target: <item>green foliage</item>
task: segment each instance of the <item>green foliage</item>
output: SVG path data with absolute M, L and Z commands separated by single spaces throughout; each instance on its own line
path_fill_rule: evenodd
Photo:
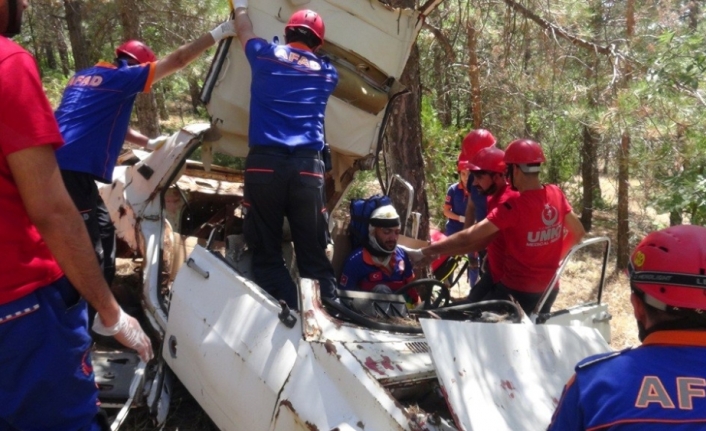
M 429 97 L 423 97 L 421 114 L 423 135 L 423 155 L 425 160 L 427 187 L 431 225 L 442 226 L 445 221 L 443 214 L 443 205 L 448 187 L 459 180 L 456 168 L 462 138 L 468 130 L 463 130 L 453 127 L 443 127 L 439 121 L 437 113 L 433 107 Z
M 703 173 L 706 166 L 706 160 L 701 160 L 697 169 L 692 169 L 684 171 L 662 180 L 662 184 L 664 191 L 664 195 L 655 198 L 654 202 L 658 208 L 664 211 L 674 211 L 687 217 L 691 224 L 703 225 L 706 224 L 706 174 Z

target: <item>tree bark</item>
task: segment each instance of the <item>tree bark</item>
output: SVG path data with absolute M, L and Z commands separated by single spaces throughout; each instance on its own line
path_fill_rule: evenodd
M 628 205 L 629 193 L 629 166 L 630 134 L 626 129 L 621 137 L 621 142 L 618 157 L 619 170 L 618 175 L 618 221 L 617 244 L 617 263 L 616 265 L 618 270 L 623 270 L 627 268 L 629 253 L 629 209 Z
M 623 270 L 627 268 L 630 250 L 629 249 L 629 182 L 630 148 L 631 138 L 629 130 L 625 127 L 622 134 L 620 150 L 618 154 L 619 171 L 618 176 L 618 221 L 617 244 L 617 258 L 616 269 Z M 635 21 L 634 14 L 634 0 L 627 0 L 626 9 L 626 40 L 629 48 L 634 32 Z M 623 79 L 622 83 L 625 88 L 629 85 L 632 74 L 631 66 L 629 62 L 625 62 L 623 70 Z
M 188 79 L 189 89 L 193 115 L 199 115 L 199 107 L 201 103 L 200 98 L 201 89 L 197 79 L 194 75 L 190 75 Z
M 52 70 L 56 70 L 58 65 L 56 60 L 56 56 L 54 50 L 53 44 L 48 41 L 44 41 L 42 44 L 44 53 L 46 60 L 46 64 L 48 68 Z
M 83 33 L 82 26 L 82 11 L 83 5 L 81 0 L 64 0 L 64 4 L 65 14 L 74 61 L 74 70 L 77 71 L 90 67 L 91 63 L 88 57 L 88 45 Z
M 421 104 L 422 91 L 419 64 L 419 50 L 416 43 L 411 50 L 410 55 L 400 81 L 409 90 L 408 94 L 399 97 L 395 104 L 386 133 L 387 138 L 386 143 L 389 164 L 387 173 L 390 178 L 397 173 L 414 187 L 415 194 L 413 198 L 412 210 L 421 213 L 419 236 L 422 239 L 429 239 L 429 210 L 425 187 L 426 183 L 424 167 L 424 160 L 422 155 Z M 415 8 L 415 0 L 392 0 L 389 4 L 393 7 L 402 7 Z M 428 274 L 416 274 L 422 277 Z
M 452 116 L 453 108 L 451 99 L 449 96 L 448 76 L 446 72 L 448 63 L 447 58 L 440 49 L 436 49 L 434 53 L 434 63 L 433 65 L 435 78 L 432 85 L 435 87 L 434 105 L 437 112 L 437 116 L 441 124 L 445 128 L 450 127 L 453 119 Z
M 482 104 L 480 88 L 480 72 L 478 64 L 477 49 L 477 36 L 474 21 L 469 17 L 466 25 L 468 45 L 469 62 L 468 67 L 469 78 L 471 87 L 471 101 L 473 124 L 473 128 L 477 129 L 482 127 Z
M 160 129 L 157 103 L 153 92 L 138 94 L 135 104 L 135 111 L 137 115 L 137 122 L 139 131 L 143 134 L 149 137 L 155 137 L 160 135 Z M 120 12 L 120 17 L 123 28 L 123 36 L 124 40 L 135 39 L 141 40 L 141 30 L 139 6 L 135 0 L 119 0 L 118 5 Z
M 581 167 L 583 187 L 583 202 L 581 214 L 581 223 L 587 232 L 592 229 L 592 218 L 596 203 L 601 200 L 600 178 L 598 167 L 598 145 L 601 135 L 599 130 L 593 126 L 593 120 L 589 114 L 584 124 L 582 134 Z M 587 103 L 590 113 L 597 108 L 599 94 L 598 85 L 595 81 L 600 61 L 599 56 L 594 52 L 589 52 L 586 56 L 585 78 L 587 89 Z M 595 0 L 592 4 L 591 30 L 594 36 L 600 34 L 603 29 L 603 21 L 602 0 Z
M 429 231 L 429 214 L 428 203 L 425 188 L 426 183 L 421 145 L 422 140 L 421 119 L 421 80 L 419 68 L 419 51 L 415 43 L 412 50 L 406 66 L 400 80 L 410 92 L 396 100 L 387 129 L 387 138 L 385 151 L 387 155 L 387 176 L 391 179 L 394 174 L 398 174 L 413 186 L 415 193 L 413 200 L 412 210 L 422 215 L 419 233 L 420 239 L 427 239 Z M 398 207 L 406 207 L 406 202 L 401 202 L 392 196 Z M 406 230 L 407 220 L 404 220 L 402 228 Z
M 594 177 L 594 168 L 596 165 L 597 144 L 596 131 L 589 125 L 583 125 L 582 137 L 581 166 L 583 185 L 583 202 L 581 214 L 581 222 L 584 228 L 588 233 L 592 228 L 592 218 L 594 206 L 596 198 L 594 195 L 595 185 L 598 179 Z

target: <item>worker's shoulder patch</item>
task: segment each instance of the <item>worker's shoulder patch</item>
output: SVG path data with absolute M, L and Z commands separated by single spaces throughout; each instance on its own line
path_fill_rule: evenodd
M 610 352 L 589 357 L 583 360 L 577 364 L 576 368 L 577 372 L 579 370 L 585 369 L 591 366 L 605 361 L 611 359 L 615 358 L 632 349 L 633 348 L 629 348 L 620 351 Z

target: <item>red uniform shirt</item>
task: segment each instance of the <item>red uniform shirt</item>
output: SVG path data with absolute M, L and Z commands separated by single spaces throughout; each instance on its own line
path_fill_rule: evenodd
M 30 147 L 50 144 L 57 149 L 63 142 L 50 105 L 43 91 L 35 61 L 28 52 L 7 38 L 0 36 L 0 113 L 0 299 L 0 304 L 8 303 L 56 280 L 62 276 L 62 272 L 37 230 L 31 223 L 8 165 L 6 157 L 10 154 Z
M 540 293 L 544 291 L 557 269 L 560 261 L 563 241 L 564 217 L 573 210 L 561 190 L 553 185 L 545 185 L 540 189 L 526 191 L 500 205 L 489 213 L 487 218 L 504 234 L 504 262 L 500 281 L 508 287 L 518 291 L 530 293 Z
M 504 233 L 501 229 L 496 235 L 488 246 L 487 249 L 488 268 L 492 278 L 493 283 L 497 283 L 501 280 L 505 256 L 505 246 Z M 503 203 L 520 195 L 518 191 L 514 191 L 507 184 L 501 189 L 487 198 L 487 211 L 489 213 Z

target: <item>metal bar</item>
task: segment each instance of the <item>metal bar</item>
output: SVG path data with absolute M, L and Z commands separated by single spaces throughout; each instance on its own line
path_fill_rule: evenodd
M 132 380 L 129 391 L 130 395 L 112 423 L 111 426 L 111 431 L 117 431 L 126 419 L 136 394 L 137 390 L 144 375 L 144 371 L 146 366 L 145 362 L 141 360 L 135 370 L 135 373 Z
M 610 238 L 606 237 L 598 237 L 585 240 L 579 244 L 575 245 L 564 258 L 548 285 L 537 304 L 530 314 L 530 318 L 535 324 L 539 312 L 547 300 L 553 288 L 560 278 L 571 257 L 579 250 L 588 246 L 605 241 L 607 245 L 605 250 L 602 264 L 603 264 L 601 280 L 601 284 L 599 287 L 598 301 L 599 305 L 605 279 L 605 274 L 607 263 L 608 253 L 610 249 Z

